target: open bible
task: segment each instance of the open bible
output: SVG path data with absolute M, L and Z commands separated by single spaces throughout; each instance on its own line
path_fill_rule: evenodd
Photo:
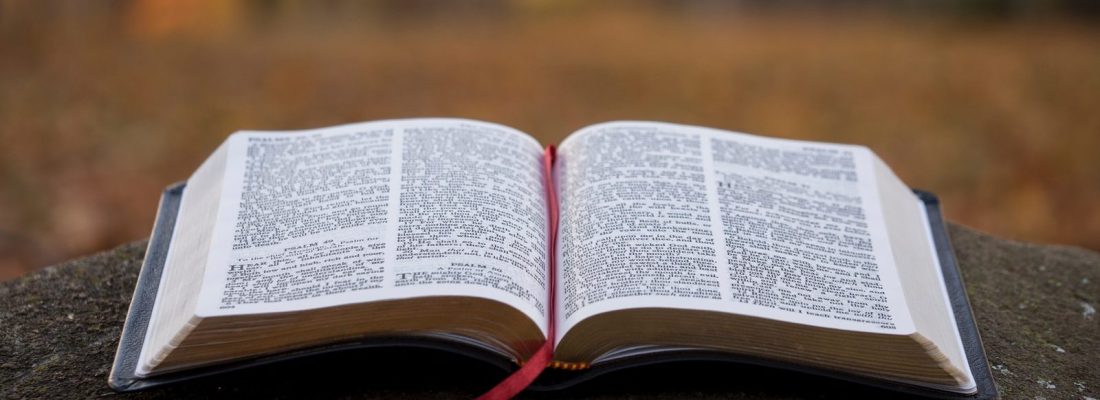
M 909 190 L 871 150 L 858 146 L 787 140 L 667 123 L 627 121 L 598 124 L 572 133 L 555 151 L 520 131 L 500 125 L 463 119 L 411 119 L 373 122 L 294 132 L 239 132 L 230 136 L 184 183 L 166 190 L 109 382 L 117 390 L 134 390 L 248 366 L 359 346 L 418 346 L 458 352 L 516 369 L 548 344 L 553 350 L 548 369 L 534 386 L 555 389 L 616 369 L 662 361 L 725 359 L 821 374 L 906 392 L 942 397 L 996 397 L 995 390 L 934 196 Z

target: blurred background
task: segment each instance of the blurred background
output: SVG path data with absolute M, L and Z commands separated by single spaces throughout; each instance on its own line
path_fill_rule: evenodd
M 258 1 L 140 0 L 111 2 L 0 0 L 0 281 L 52 264 L 148 236 L 161 190 L 170 183 L 185 179 L 228 134 L 239 129 L 297 129 L 395 117 L 452 116 L 489 120 L 525 130 L 549 145 L 587 124 L 617 119 L 648 119 L 703 125 L 779 137 L 863 144 L 875 150 L 909 185 L 939 193 L 950 220 L 1013 239 L 1100 248 L 1100 2 L 1084 0 L 858 1 L 378 1 Z

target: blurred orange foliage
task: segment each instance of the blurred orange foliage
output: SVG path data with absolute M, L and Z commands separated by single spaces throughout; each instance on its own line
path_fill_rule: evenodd
M 430 3 L 420 2 L 245 2 L 168 0 L 115 3 L 83 2 L 0 2 L 0 279 L 148 235 L 161 188 L 186 177 L 231 132 L 242 129 L 297 129 L 395 117 L 458 116 L 499 122 L 531 133 L 549 145 L 585 124 L 617 119 L 646 119 L 688 123 L 783 137 L 870 145 L 911 186 L 932 190 L 942 197 L 949 219 L 1012 238 L 1100 247 L 1100 27 L 1058 18 L 1010 19 L 952 18 L 852 10 L 831 12 L 746 12 L 699 1 L 688 5 L 538 1 Z

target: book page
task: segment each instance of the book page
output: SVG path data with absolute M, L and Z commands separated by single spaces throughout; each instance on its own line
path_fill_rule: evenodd
M 558 340 L 581 319 L 604 312 L 629 308 L 660 307 L 719 311 L 832 328 L 879 332 L 911 333 L 913 328 L 893 260 L 875 184 L 871 152 L 863 147 L 766 138 L 698 127 L 648 122 L 618 122 L 591 126 L 571 135 L 560 147 L 556 174 L 561 214 L 558 248 Z
M 297 132 L 240 132 L 229 138 L 225 183 L 198 309 L 199 316 L 279 312 L 370 301 L 425 296 L 473 296 L 501 301 L 521 310 L 546 331 L 547 285 L 548 281 L 546 205 L 540 146 L 531 136 L 500 125 L 458 119 L 414 119 L 376 122 Z

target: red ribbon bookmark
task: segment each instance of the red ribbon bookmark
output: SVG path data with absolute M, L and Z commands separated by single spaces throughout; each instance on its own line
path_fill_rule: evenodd
M 487 392 L 477 398 L 480 400 L 497 400 L 510 399 L 524 390 L 535 380 L 548 365 L 551 360 L 553 352 L 553 340 L 547 340 L 525 364 L 518 370 L 514 372 Z
M 529 386 L 551 362 L 554 350 L 555 328 L 555 318 L 556 247 L 559 213 L 557 194 L 553 175 L 556 152 L 555 147 L 551 145 L 546 148 L 543 159 L 543 166 L 545 186 L 547 191 L 549 225 L 548 242 L 548 262 L 549 268 L 547 341 L 516 371 L 478 398 L 480 400 L 511 399 Z

